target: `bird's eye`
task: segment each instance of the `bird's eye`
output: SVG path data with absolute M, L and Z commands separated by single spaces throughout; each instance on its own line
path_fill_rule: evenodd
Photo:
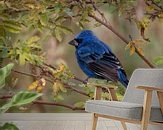
M 77 38 L 79 39 L 75 39 L 76 42 L 80 43 L 84 40 L 80 38 L 81 39 Z

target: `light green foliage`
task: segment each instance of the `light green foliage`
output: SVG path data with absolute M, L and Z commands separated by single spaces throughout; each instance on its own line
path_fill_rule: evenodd
M 20 129 L 13 124 L 11 123 L 6 123 L 2 126 L 0 126 L 0 130 L 18 130 Z
M 41 34 L 46 34 L 44 33 L 48 32 L 48 35 L 54 35 L 60 42 L 63 38 L 63 34 L 72 33 L 72 31 L 69 27 L 65 26 L 66 17 L 70 17 L 70 15 L 72 15 L 71 9 L 67 8 L 66 2 L 62 1 L 50 1 L 44 0 L 38 1 L 32 0 L 23 0 L 17 1 L 9 0 L 5 1 L 4 0 L 0 1 L 0 59 L 2 60 L 6 58 L 10 58 L 12 60 L 17 61 L 22 65 L 24 65 L 27 61 L 33 64 L 41 64 L 43 60 L 41 48 L 42 47 L 38 44 L 41 42 L 39 36 L 29 37 L 26 39 L 22 39 L 21 37 L 23 32 L 24 34 L 29 31 L 31 32 L 35 31 Z
M 9 108 L 15 106 L 19 106 L 23 105 L 28 104 L 35 100 L 39 97 L 43 95 L 40 93 L 31 92 L 25 91 L 21 91 L 19 92 L 13 96 L 11 100 L 0 108 L 0 113 L 6 112 Z
M 104 100 L 111 100 L 111 97 L 109 93 L 107 92 L 102 92 L 101 98 Z
M 121 95 L 122 97 L 125 93 L 125 89 L 124 86 L 123 86 L 120 84 L 116 85 L 118 86 L 117 91 L 117 92 L 119 95 L 120 96 Z
M 54 98 L 54 101 L 60 101 L 64 100 L 64 97 L 60 94 L 68 92 L 67 91 L 67 90 L 64 86 L 64 85 L 61 81 L 57 80 L 58 81 L 55 81 L 52 87 L 53 92 L 52 90 L 54 96 L 53 100 Z
M 85 108 L 85 103 L 83 102 L 78 102 L 74 104 L 75 107 L 80 108 Z
M 60 94 L 58 93 L 56 96 L 55 94 L 53 100 L 56 101 L 63 101 L 64 99 L 64 97 Z
M 0 69 L 0 89 L 4 87 L 5 86 L 5 82 L 6 78 L 10 73 L 12 68 L 13 68 L 14 64 L 11 63 L 9 64 L 4 67 Z
M 87 94 L 88 94 L 90 98 L 93 98 L 94 97 L 94 93 L 95 87 L 92 85 L 82 85 L 82 84 L 79 86 L 83 87 L 85 88 L 83 88 L 86 93 Z
M 161 56 L 156 58 L 155 59 L 154 61 L 156 65 L 163 65 L 163 56 Z
M 0 54 L 1 52 L 0 59 L 6 58 L 10 58 L 12 60 L 18 60 L 21 65 L 25 64 L 26 60 L 33 64 L 37 64 L 41 63 L 40 59 L 42 59 L 39 49 L 37 47 L 37 54 L 35 51 L 31 51 L 31 47 L 28 46 L 28 40 L 22 40 L 19 36 L 26 32 L 31 31 L 29 32 L 35 31 L 40 34 L 47 35 L 51 35 L 55 36 L 58 41 L 61 42 L 65 34 L 69 34 L 73 32 L 69 25 L 69 23 L 75 24 L 84 30 L 86 24 L 90 22 L 89 14 L 94 15 L 96 10 L 91 3 L 88 4 L 85 0 L 79 2 L 73 1 L 61 0 L 63 1 L 57 0 L 53 1 L 43 0 L 39 1 L 33 0 L 24 0 L 16 1 L 10 0 L 4 1 L 6 0 L 1 0 L 0 3 Z M 135 13 L 135 9 L 137 5 L 137 1 L 135 0 L 107 1 L 95 0 L 95 4 L 97 8 L 104 6 L 109 7 L 109 11 L 113 11 L 124 17 L 137 24 L 143 39 L 149 41 L 149 39 L 145 38 L 144 33 L 145 29 L 150 25 L 148 24 L 157 18 L 162 19 L 162 11 L 160 11 L 161 4 L 161 0 L 155 0 L 155 5 L 149 0 L 145 1 L 146 5 L 145 6 L 145 14 L 149 14 L 138 20 Z M 20 45 L 20 48 L 13 48 L 13 46 L 17 46 Z M 96 22 L 95 27 L 101 25 Z M 29 49 L 25 50 L 24 51 L 24 47 L 25 47 Z M 40 40 L 35 42 L 41 42 Z M 138 49 L 142 52 L 142 50 Z M 23 48 L 22 45 L 24 44 Z
M 27 60 L 29 63 L 36 64 L 41 64 L 43 61 L 43 57 L 41 55 L 41 49 L 42 51 L 40 44 L 38 42 L 40 38 L 36 36 L 35 36 L 33 37 L 32 37 L 24 41 L 21 41 L 19 40 L 14 43 L 12 49 L 11 47 L 8 54 L 8 58 L 12 59 L 13 60 L 18 60 L 20 65 L 24 65 L 26 62 Z
M 7 20 L 9 19 L 5 20 L 6 19 L 2 20 L 0 24 L 0 28 L 4 31 L 12 33 L 20 33 L 20 32 L 22 29 L 21 24 L 14 20 Z

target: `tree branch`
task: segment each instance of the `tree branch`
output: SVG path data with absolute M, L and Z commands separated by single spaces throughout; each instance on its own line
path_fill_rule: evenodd
M 17 73 L 28 76 L 33 77 L 38 77 L 40 76 L 36 75 L 30 73 L 19 71 L 12 69 L 13 72 Z
M 89 94 L 86 93 L 80 90 L 66 84 L 64 84 L 65 87 L 69 89 L 73 90 L 73 91 L 78 93 L 89 97 Z
M 84 108 L 75 107 L 75 106 L 61 103 L 53 102 L 49 102 L 41 100 L 37 100 L 32 102 L 34 104 L 50 105 L 53 106 L 59 106 L 71 109 L 72 110 L 84 110 Z M 9 99 L 13 97 L 12 95 L 7 95 L 9 96 L 1 96 L 0 99 L 5 100 L 5 99 Z
M 118 32 L 112 27 L 110 23 L 108 24 L 106 20 L 104 21 L 99 18 L 96 16 L 90 13 L 87 15 L 103 25 L 111 31 L 121 39 L 124 43 L 128 44 L 130 42 Z M 137 48 L 135 48 L 135 51 L 147 65 L 152 68 L 155 68 L 155 66 L 143 55 L 139 52 Z M 92 0 L 90 0 L 91 3 L 95 11 L 99 11 L 98 12 L 104 19 L 105 17 L 103 14 L 103 13 L 100 12 L 95 5 L 95 2 Z M 81 7 L 81 8 L 85 9 L 84 8 L 80 0 L 74 0 L 79 3 Z
M 152 0 L 151 1 L 151 3 L 157 7 L 162 10 L 163 9 L 162 6 L 158 6 L 160 5 L 156 3 Z
M 88 97 L 90 96 L 86 93 L 80 90 L 69 85 L 65 83 L 64 82 L 64 86 L 67 88 L 72 90 L 73 91 L 85 96 L 89 96 Z M 15 70 L 12 70 L 13 72 L 21 74 L 28 76 L 37 77 L 38 77 L 40 76 L 29 73 L 19 71 Z M 86 82 L 76 77 L 75 79 L 83 83 L 87 83 Z M 56 81 L 53 81 L 49 79 L 46 78 L 46 80 L 52 84 Z M 51 65 L 50 64 L 50 66 L 51 66 Z
M 106 23 L 94 15 L 90 14 L 89 13 L 89 17 L 93 18 L 95 20 L 103 25 L 110 30 L 121 39 L 124 43 L 128 44 L 130 42 L 125 38 L 118 32 L 110 25 Z M 135 48 L 135 52 L 139 55 L 146 64 L 148 64 L 149 67 L 154 68 L 156 67 L 144 56 L 136 49 L 138 48 Z
M 104 19 L 105 23 L 107 23 L 107 20 L 104 14 L 97 8 L 95 4 L 96 4 L 95 1 L 91 0 L 90 1 L 91 3 L 95 11 L 96 11 L 100 14 L 103 19 Z
M 74 79 L 84 84 L 87 84 L 87 81 L 81 79 L 75 76 Z
M 40 101 L 42 100 L 38 101 L 40 100 L 36 101 L 34 101 L 33 104 L 37 104 L 48 105 L 56 106 L 60 106 L 74 110 L 84 110 L 84 108 L 75 107 L 75 106 L 61 103 L 53 102 Z

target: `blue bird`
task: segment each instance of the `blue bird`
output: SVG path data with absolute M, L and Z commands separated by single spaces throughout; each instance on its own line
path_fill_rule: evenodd
M 109 81 L 117 82 L 118 81 L 122 83 L 126 88 L 128 84 L 128 81 L 127 76 L 120 62 L 116 56 L 113 53 L 109 46 L 107 45 L 96 37 L 94 33 L 90 30 L 85 30 L 76 35 L 75 37 L 71 42 L 70 40 L 69 44 L 75 46 L 76 50 L 75 54 L 76 54 L 77 61 L 80 67 L 83 71 L 88 77 L 88 78 L 92 78 L 105 79 Z

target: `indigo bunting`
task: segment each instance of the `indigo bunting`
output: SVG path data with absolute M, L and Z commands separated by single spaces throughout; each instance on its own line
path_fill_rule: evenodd
M 95 35 L 91 30 L 84 30 L 77 35 L 75 37 L 72 41 L 69 42 L 69 44 L 75 46 L 76 50 L 75 54 L 76 54 L 77 61 L 79 65 L 82 70 L 88 77 L 88 78 L 92 78 L 105 79 L 109 81 L 117 82 L 118 81 L 122 83 L 126 88 L 128 84 L 128 81 L 126 73 L 117 57 L 115 56 L 110 47 L 103 42 L 99 39 Z

